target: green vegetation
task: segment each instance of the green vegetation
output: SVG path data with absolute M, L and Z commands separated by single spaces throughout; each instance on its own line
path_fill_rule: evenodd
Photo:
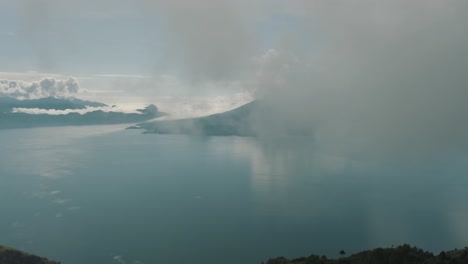
M 51 260 L 30 254 L 10 248 L 2 246 L 0 246 L 0 264 L 60 264 L 60 262 L 51 261 Z
M 364 251 L 350 256 L 337 259 L 328 259 L 324 256 L 312 255 L 308 257 L 303 257 L 290 260 L 283 257 L 268 260 L 265 264 L 450 264 L 464 264 L 468 263 L 468 248 L 460 250 L 454 250 L 445 252 L 443 251 L 438 255 L 433 255 L 435 254 L 405 244 L 396 248 L 379 248 L 372 250 Z

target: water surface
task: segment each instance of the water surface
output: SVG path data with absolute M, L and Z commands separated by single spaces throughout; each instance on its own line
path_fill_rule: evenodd
M 468 184 L 466 159 L 450 160 L 442 164 L 420 164 L 416 167 L 376 164 L 315 151 L 309 138 L 282 139 L 276 142 L 262 143 L 252 138 L 228 137 L 195 138 L 181 135 L 143 135 L 133 130 L 123 130 L 121 125 L 0 130 L 0 243 L 71 264 L 94 263 L 106 264 L 117 263 L 144 264 L 153 263 L 259 263 L 275 256 L 295 257 L 313 253 L 335 257 L 340 249 L 352 252 L 375 247 L 411 243 L 435 252 L 468 245 Z

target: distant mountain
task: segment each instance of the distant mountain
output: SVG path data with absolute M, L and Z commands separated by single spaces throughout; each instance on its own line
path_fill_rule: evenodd
M 14 98 L 8 97 L 0 97 L 0 113 L 10 113 L 13 108 L 36 108 L 49 110 L 52 109 L 58 110 L 75 109 L 84 109 L 87 107 L 104 107 L 108 105 L 102 103 L 83 100 L 76 98 L 70 98 L 70 99 L 50 97 L 37 99 L 25 100 L 18 100 Z
M 100 110 L 80 114 L 74 112 L 60 115 L 38 114 L 31 114 L 18 112 L 12 113 L 13 108 L 31 108 L 64 110 L 69 109 L 73 110 L 86 108 L 87 106 L 92 107 L 102 107 L 108 105 L 100 103 L 82 100 L 74 98 L 69 99 L 53 98 L 53 97 L 31 100 L 17 100 L 13 98 L 5 97 L 0 97 L 0 129 L 17 128 L 24 128 L 50 126 L 85 125 L 116 124 L 141 122 L 166 115 L 164 112 L 160 112 L 155 105 L 150 105 L 142 109 L 136 110 L 140 113 L 107 112 Z
M 238 136 L 255 137 L 259 136 L 272 138 L 286 136 L 313 136 L 313 128 L 310 124 L 299 121 L 283 114 L 288 109 L 282 109 L 260 100 L 256 100 L 229 111 L 204 117 L 174 120 L 159 120 L 151 122 L 141 123 L 127 129 L 144 129 L 144 134 L 181 134 L 207 136 Z
M 146 134 L 154 133 L 161 134 L 187 134 L 213 136 L 229 136 L 233 135 L 240 136 L 254 136 L 256 135 L 252 126 L 252 115 L 253 111 L 258 109 L 258 102 L 254 101 L 230 111 L 218 114 L 197 118 L 174 120 L 166 120 L 143 123 L 138 124 L 134 126 L 129 129 L 145 129 Z
M 60 264 L 60 262 L 51 261 L 51 260 L 30 254 L 10 248 L 2 246 L 0 246 L 0 263 L 3 264 Z

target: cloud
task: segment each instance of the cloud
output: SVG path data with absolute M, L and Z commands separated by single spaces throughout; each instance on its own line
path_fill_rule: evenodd
M 252 89 L 270 110 L 260 114 L 253 125 L 265 138 L 282 132 L 283 127 L 300 126 L 314 129 L 314 146 L 341 155 L 374 159 L 408 159 L 465 153 L 468 147 L 468 124 L 466 120 L 468 92 L 468 76 L 465 72 L 468 67 L 468 2 L 461 0 L 435 0 L 419 1 L 397 0 L 340 0 L 330 1 L 318 0 L 270 1 L 262 0 L 218 1 L 214 0 L 186 1 L 141 0 L 133 3 L 145 7 L 141 17 L 152 19 L 155 34 L 164 44 L 156 43 L 154 60 L 156 71 L 175 75 L 185 84 L 181 87 L 197 95 L 203 85 L 193 85 L 185 80 L 196 80 L 206 84 L 233 80 Z M 32 34 L 41 33 L 37 38 L 51 51 L 44 33 L 50 30 L 47 20 L 36 25 L 38 15 L 32 1 L 23 1 L 27 9 L 35 14 L 25 21 Z M 170 82 L 161 82 L 160 87 L 143 78 L 132 85 L 122 84 L 125 89 L 131 87 L 146 94 L 168 86 L 170 92 L 180 85 L 169 86 Z M 67 6 L 56 5 L 57 1 L 43 1 L 45 13 L 57 16 L 71 13 L 57 11 Z M 87 7 L 79 1 L 69 1 L 84 11 Z M 221 93 L 227 90 L 221 85 L 213 85 Z M 98 2 L 104 6 L 110 2 L 103 0 Z
M 168 1 L 158 0 L 154 1 L 146 1 L 148 6 L 147 10 L 153 14 L 154 22 L 154 30 L 162 34 L 164 42 L 164 67 L 175 68 L 181 78 L 198 81 L 236 79 L 240 76 L 243 69 L 247 70 L 252 56 L 255 52 L 255 46 L 258 40 L 256 23 L 262 19 L 262 8 L 259 0 L 219 1 L 215 0 L 187 1 L 180 0 Z
M 70 200 L 71 199 L 66 199 L 56 198 L 58 199 L 54 199 L 52 202 L 52 203 L 57 204 L 64 204 L 69 202 Z
M 60 213 L 56 213 L 55 216 L 57 218 L 61 218 L 65 215 L 64 214 L 59 212 Z
M 271 134 L 279 127 L 292 124 L 314 127 L 314 145 L 332 152 L 368 159 L 397 159 L 408 160 L 445 157 L 452 155 L 466 154 L 468 147 L 468 124 L 466 120 L 468 93 L 468 76 L 465 71 L 468 66 L 468 35 L 465 29 L 468 24 L 468 3 L 464 1 L 379 1 L 362 0 L 358 1 L 296 1 L 288 7 L 290 14 L 296 16 L 303 28 L 303 35 L 289 38 L 288 43 L 267 52 L 257 60 L 256 95 L 270 105 L 271 111 L 257 127 L 265 135 Z M 268 122 L 271 117 L 275 117 L 275 122 Z
M 120 74 L 96 74 L 98 75 L 93 75 L 94 77 L 105 78 L 151 78 L 150 76 L 138 75 Z
M 133 107 L 119 107 L 117 106 L 113 107 L 109 106 L 101 107 L 91 107 L 87 106 L 86 108 L 82 109 L 69 109 L 63 110 L 51 109 L 29 108 L 13 108 L 11 113 L 23 113 L 37 115 L 41 114 L 54 115 L 66 115 L 72 113 L 77 113 L 82 115 L 88 113 L 96 111 L 111 112 L 125 113 L 129 113 L 142 114 L 142 113 L 138 111 Z
M 408 161 L 445 158 L 466 153 L 468 148 L 468 126 L 465 115 L 468 111 L 468 76 L 465 72 L 468 67 L 468 34 L 465 29 L 468 25 L 468 2 L 460 0 L 439 1 L 373 0 L 325 1 L 320 0 L 229 2 L 204 0 L 188 4 L 178 1 L 152 1 L 158 19 L 155 27 L 163 32 L 169 45 L 166 50 L 171 62 L 183 68 L 180 74 L 195 75 L 194 79 L 203 79 L 207 82 L 219 79 L 237 78 L 242 85 L 251 89 L 268 110 L 256 113 L 252 123 L 262 139 L 276 138 L 294 127 L 314 132 L 309 146 L 328 152 L 330 156 L 344 156 L 359 159 Z M 262 26 L 263 22 L 274 29 L 269 30 Z M 225 17 L 228 23 L 218 23 Z M 198 86 L 188 86 L 196 92 Z
M 126 262 L 122 256 L 114 256 L 113 258 L 114 262 L 122 264 L 125 264 Z
M 13 97 L 19 99 L 34 99 L 48 97 L 58 97 L 63 98 L 75 96 L 80 90 L 80 86 L 78 82 L 75 78 L 71 77 L 66 80 L 59 80 L 52 77 L 44 78 L 37 82 L 29 82 L 10 80 L 0 80 L 0 96 L 4 96 Z
M 72 211 L 77 211 L 81 209 L 81 207 L 79 206 L 70 206 L 72 207 L 68 207 L 67 210 Z
M 232 96 L 190 96 L 192 97 L 175 96 L 159 97 L 154 99 L 156 104 L 162 109 L 170 114 L 169 116 L 163 117 L 159 120 L 164 120 L 199 117 L 210 115 L 231 110 L 249 102 L 254 99 L 248 93 L 240 93 Z
M 49 191 L 48 194 L 52 196 L 59 194 L 63 191 L 59 190 L 52 190 L 54 191 Z

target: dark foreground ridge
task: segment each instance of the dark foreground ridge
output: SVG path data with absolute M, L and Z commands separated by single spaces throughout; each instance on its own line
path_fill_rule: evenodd
M 5 247 L 0 245 L 0 264 L 60 264 L 60 262 L 53 261 L 37 256 L 20 251 L 11 248 Z
M 443 251 L 437 255 L 408 245 L 404 245 L 394 248 L 379 248 L 372 250 L 364 251 L 350 256 L 337 259 L 328 259 L 324 256 L 312 255 L 308 257 L 303 257 L 290 260 L 283 257 L 268 260 L 265 264 L 468 264 L 468 248 L 460 250 L 455 249 L 455 250 L 445 252 Z
M 468 246 L 460 250 L 457 249 L 445 252 L 443 251 L 437 255 L 405 244 L 395 248 L 377 248 L 373 250 L 364 251 L 350 256 L 337 259 L 329 259 L 323 256 L 312 255 L 308 257 L 302 257 L 290 260 L 283 257 L 268 260 L 265 264 L 468 264 Z M 60 262 L 50 260 L 0 245 L 0 264 L 60 264 Z

